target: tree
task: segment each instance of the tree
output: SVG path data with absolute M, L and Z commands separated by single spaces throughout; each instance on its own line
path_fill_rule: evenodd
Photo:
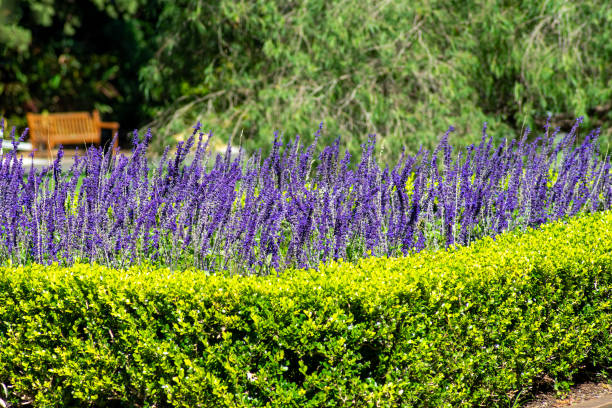
M 0 115 L 9 117 L 10 124 L 25 127 L 25 112 L 87 110 L 95 108 L 121 122 L 123 128 L 139 126 L 146 119 L 142 105 L 142 94 L 138 85 L 137 71 L 151 55 L 146 39 L 152 30 L 146 21 L 138 21 L 139 7 L 145 4 L 144 0 L 118 0 L 111 2 L 101 0 L 81 1 L 30 0 L 18 1 L 0 0 L 1 10 L 0 19 Z
M 541 4 L 523 0 L 450 2 L 446 0 L 406 2 L 401 0 L 361 2 L 314 0 L 300 2 L 281 0 L 178 0 L 160 0 L 154 56 L 140 71 L 141 85 L 156 114 L 152 123 L 159 147 L 171 141 L 173 135 L 191 127 L 197 119 L 223 137 L 240 137 L 249 149 L 269 146 L 274 129 L 310 140 L 320 121 L 325 121 L 327 142 L 339 135 L 354 154 L 369 132 L 379 134 L 387 151 L 383 155 L 396 156 L 402 145 L 415 152 L 422 143 L 431 149 L 451 123 L 458 130 L 450 136 L 454 144 L 465 145 L 480 140 L 480 129 L 485 120 L 498 138 L 513 137 L 525 126 L 542 125 L 550 111 L 553 115 L 553 126 L 571 124 L 574 118 L 584 114 L 586 127 L 605 125 L 608 138 L 612 133 L 612 82 L 612 13 L 605 0 L 590 0 L 578 3 L 556 0 Z

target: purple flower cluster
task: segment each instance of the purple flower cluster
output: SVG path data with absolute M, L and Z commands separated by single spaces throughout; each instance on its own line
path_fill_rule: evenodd
M 174 267 L 194 266 L 204 270 L 248 274 L 264 274 L 292 267 L 316 267 L 322 262 L 340 258 L 351 261 L 368 256 L 399 256 L 424 249 L 463 245 L 487 235 L 492 236 L 511 229 L 532 227 L 583 211 L 595 211 L 610 208 L 612 197 L 611 160 L 598 154 L 598 129 L 576 143 L 580 117 L 570 132 L 560 140 L 559 128 L 550 134 L 548 123 L 544 135 L 528 142 L 529 129 L 520 139 L 494 147 L 484 125 L 481 143 L 455 153 L 448 141 L 452 126 L 432 153 L 422 149 L 414 156 L 404 154 L 395 166 L 381 168 L 375 157 L 376 138 L 372 134 L 364 145 L 360 162 L 353 166 L 348 152 L 341 156 L 339 139 L 315 155 L 321 124 L 310 147 L 301 145 L 299 136 L 285 144 L 277 133 L 271 154 L 263 160 L 259 152 L 247 159 L 242 149 L 234 156 L 230 142 L 224 155 L 212 155 L 198 123 L 188 141 L 179 144 L 173 158 L 169 158 L 167 148 L 158 166 L 151 166 L 145 153 L 152 136 L 149 130 L 142 139 L 135 130 L 133 137 L 134 145 L 131 156 L 105 154 L 100 148 L 89 149 L 85 157 L 77 157 L 69 171 L 61 171 L 62 150 L 53 164 L 39 172 L 32 168 L 25 174 L 22 159 L 18 159 L 14 128 L 11 134 L 14 149 L 0 158 L 0 263 L 55 263 L 94 262 L 120 268 L 146 261 Z

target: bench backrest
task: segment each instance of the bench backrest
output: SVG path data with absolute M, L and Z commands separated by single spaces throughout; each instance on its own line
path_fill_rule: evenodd
M 40 114 L 26 113 L 31 138 L 34 143 L 38 142 L 42 143 L 51 142 L 53 145 L 61 143 L 71 144 L 90 143 L 100 143 L 100 134 L 99 119 L 87 112 L 70 112 L 66 113 L 60 113 Z

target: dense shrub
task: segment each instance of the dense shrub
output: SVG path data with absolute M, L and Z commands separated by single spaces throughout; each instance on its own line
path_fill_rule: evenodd
M 221 136 L 241 137 L 248 152 L 271 149 L 266 136 L 281 128 L 291 137 L 298 133 L 310 144 L 310 124 L 325 121 L 329 129 L 322 142 L 329 145 L 338 134 L 342 136 L 341 144 L 355 155 L 359 153 L 359 138 L 375 132 L 386 149 L 381 153 L 386 161 L 396 161 L 403 145 L 414 154 L 421 144 L 432 150 L 449 124 L 456 126 L 453 143 L 456 148 L 478 142 L 478 129 L 485 120 L 497 131 L 498 142 L 521 131 L 525 124 L 535 128 L 536 120 L 554 112 L 553 123 L 570 130 L 574 117 L 585 114 L 586 126 L 605 128 L 604 140 L 610 140 L 612 128 L 612 14 L 606 0 L 587 0 L 580 2 L 553 0 L 543 3 L 523 0 L 500 1 L 496 0 L 450 2 L 446 0 L 374 0 L 367 3 L 323 0 L 290 3 L 284 0 L 222 0 L 204 5 L 201 0 L 164 1 L 155 39 L 160 51 L 140 70 L 143 87 L 151 98 L 164 104 L 152 123 L 155 131 L 154 149 L 161 151 L 173 135 L 201 119 L 205 129 L 213 129 Z
M 291 267 L 314 267 L 333 258 L 354 261 L 370 255 L 398 256 L 428 248 L 438 248 L 458 244 L 465 245 L 479 238 L 517 228 L 533 227 L 568 215 L 610 208 L 612 201 L 612 178 L 609 155 L 602 160 L 598 152 L 598 130 L 590 133 L 576 148 L 575 141 L 580 118 L 568 135 L 557 141 L 557 130 L 527 143 L 526 137 L 494 147 L 484 127 L 480 144 L 455 153 L 448 141 L 448 133 L 433 152 L 422 150 L 415 156 L 403 156 L 393 168 L 377 164 L 374 136 L 364 143 L 361 161 L 351 169 L 349 153 L 341 157 L 338 140 L 315 155 L 316 143 L 304 148 L 296 138 L 285 146 L 277 136 L 271 154 L 262 162 L 260 155 L 231 157 L 231 145 L 223 158 L 219 154 L 212 163 L 201 132 L 192 163 L 183 164 L 200 129 L 197 125 L 190 139 L 179 147 L 173 159 L 165 156 L 156 168 L 149 165 L 145 152 L 152 136 L 149 131 L 141 141 L 135 132 L 133 154 L 129 157 L 104 155 L 100 149 L 90 149 L 85 158 L 79 158 L 68 172 L 60 171 L 62 152 L 44 172 L 25 172 L 14 150 L 0 160 L 0 263 L 58 262 L 65 266 L 77 262 L 96 262 L 115 267 L 124 267 L 147 260 L 174 267 L 195 266 L 205 270 L 265 274 Z
M 584 366 L 601 369 L 612 368 L 612 211 L 545 225 L 541 230 L 506 234 L 480 241 L 471 246 L 447 251 L 427 251 L 404 258 L 370 258 L 354 264 L 333 262 L 318 270 L 291 271 L 280 277 L 234 277 L 208 276 L 194 269 L 178 272 L 141 266 L 123 272 L 96 265 L 4 267 L 0 268 L 0 383 L 8 384 L 13 402 L 32 400 L 37 407 L 96 406 L 216 407 L 369 407 L 508 407 L 546 377 L 563 389 Z
M 53 112 L 90 111 L 95 108 L 110 120 L 119 121 L 125 130 L 140 126 L 151 118 L 138 83 L 138 70 L 153 54 L 155 50 L 149 41 L 155 33 L 154 21 L 147 19 L 149 12 L 154 15 L 150 0 L 119 0 L 111 2 L 95 0 L 85 0 L 77 2 L 60 0 L 3 0 L 0 9 L 0 115 L 8 118 L 10 123 L 19 127 L 26 127 L 26 112 Z
M 359 138 L 374 132 L 381 137 L 384 161 L 396 161 L 403 145 L 413 154 L 421 144 L 431 150 L 450 123 L 457 127 L 452 144 L 461 148 L 478 141 L 478 129 L 485 120 L 496 130 L 497 142 L 529 125 L 535 129 L 536 121 L 552 111 L 554 125 L 569 131 L 575 116 L 584 115 L 587 128 L 603 127 L 602 141 L 610 141 L 612 127 L 612 16 L 608 0 L 549 0 L 544 3 L 525 0 L 452 1 L 444 0 L 373 0 L 368 2 L 259 0 L 118 0 L 113 1 L 3 0 L 0 19 L 0 113 L 14 124 L 25 126 L 25 111 L 91 110 L 95 106 L 125 127 L 122 133 L 150 122 L 155 134 L 151 149 L 160 154 L 167 144 L 176 144 L 175 136 L 185 133 L 198 120 L 224 138 L 243 136 L 243 144 L 250 154 L 260 148 L 269 151 L 268 135 L 280 128 L 292 137 L 298 133 L 309 144 L 311 124 L 325 121 L 329 129 L 322 142 L 329 145 L 338 134 L 354 156 L 360 152 Z

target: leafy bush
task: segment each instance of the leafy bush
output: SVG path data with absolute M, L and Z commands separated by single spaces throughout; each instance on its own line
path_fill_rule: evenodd
M 77 2 L 58 0 L 2 0 L 0 17 L 0 58 L 3 62 L 0 66 L 0 116 L 6 116 L 12 124 L 22 127 L 27 125 L 26 112 L 47 112 L 90 111 L 95 108 L 110 119 L 118 121 L 127 129 L 133 129 L 150 120 L 138 82 L 138 68 L 153 56 L 154 50 L 148 40 L 154 33 L 154 22 L 146 21 L 150 2 L 143 0 L 119 0 L 111 2 L 96 0 L 85 0 Z
M 96 265 L 0 267 L 0 382 L 10 386 L 13 401 L 32 401 L 39 406 L 118 406 L 228 407 L 287 406 L 314 407 L 416 406 L 445 407 L 509 406 L 548 376 L 563 390 L 583 367 L 612 368 L 612 211 L 552 223 L 521 235 L 515 232 L 485 239 L 467 247 L 445 251 L 427 251 L 404 258 L 370 258 L 354 264 L 333 262 L 318 270 L 293 270 L 280 277 L 238 277 L 208 276 L 194 269 L 178 272 L 143 265 L 123 272 Z
M 152 136 L 149 132 L 141 141 L 136 133 L 131 157 L 106 155 L 99 149 L 91 149 L 66 172 L 60 172 L 61 152 L 52 166 L 26 175 L 14 151 L 3 156 L 0 165 L 0 263 L 53 263 L 94 262 L 121 268 L 147 260 L 179 268 L 192 265 L 204 270 L 256 274 L 265 274 L 293 267 L 314 267 L 333 258 L 354 261 L 372 255 L 398 256 L 428 248 L 439 248 L 457 244 L 466 245 L 478 238 L 517 228 L 532 227 L 567 216 L 609 208 L 612 202 L 612 175 L 609 155 L 602 160 L 598 152 L 598 130 L 590 133 L 578 147 L 574 146 L 580 118 L 570 133 L 557 143 L 557 131 L 527 143 L 526 137 L 495 147 L 484 128 L 480 144 L 454 154 L 447 134 L 433 152 L 422 150 L 415 156 L 404 156 L 393 168 L 377 164 L 374 137 L 364 144 L 361 161 L 351 170 L 349 155 L 340 156 L 339 140 L 315 155 L 316 143 L 304 148 L 297 139 L 285 145 L 276 137 L 271 154 L 263 162 L 258 154 L 246 160 L 242 153 L 232 159 L 230 144 L 224 157 L 217 155 L 213 164 L 202 132 L 190 165 L 183 164 L 198 135 L 199 125 L 185 144 L 180 144 L 174 158 L 164 157 L 157 167 L 151 168 L 145 153 Z
M 221 0 L 206 5 L 200 0 L 161 1 L 155 41 L 159 51 L 140 70 L 142 85 L 150 103 L 161 103 L 152 125 L 156 135 L 153 148 L 161 152 L 174 134 L 187 128 L 198 120 L 221 136 L 241 137 L 248 152 L 271 149 L 266 136 L 281 128 L 290 138 L 297 134 L 310 144 L 310 125 L 324 120 L 330 130 L 322 142 L 327 145 L 339 134 L 352 155 L 360 153 L 359 139 L 372 132 L 380 136 L 385 148 L 382 154 L 385 161 L 396 161 L 403 145 L 412 154 L 422 145 L 431 150 L 449 125 L 454 125 L 453 145 L 461 148 L 478 141 L 478 128 L 485 120 L 498 131 L 496 143 L 521 131 L 525 125 L 541 127 L 536 120 L 554 112 L 553 124 L 569 130 L 575 117 L 585 115 L 587 127 L 603 126 L 605 142 L 610 140 L 612 119 L 612 14 L 606 0 L 588 0 L 580 3 L 555 0 L 542 3 L 522 0 L 503 1 L 375 0 L 366 3 L 322 0 L 291 2 L 283 0 Z
M 54 0 L 3 1 L 0 25 L 0 114 L 19 126 L 25 125 L 24 113 L 33 110 L 44 111 L 91 110 L 92 104 L 129 130 L 150 122 L 156 136 L 150 147 L 159 154 L 197 120 L 223 137 L 242 138 L 246 151 L 269 150 L 268 135 L 281 128 L 290 138 L 299 133 L 307 144 L 311 142 L 310 125 L 324 120 L 329 129 L 322 142 L 327 146 L 338 134 L 353 156 L 360 154 L 359 138 L 376 132 L 382 139 L 384 161 L 396 161 L 403 145 L 413 154 L 421 144 L 431 150 L 450 123 L 458 129 L 451 140 L 457 148 L 478 142 L 477 129 L 484 120 L 498 131 L 496 143 L 522 130 L 524 125 L 541 126 L 536 120 L 553 112 L 553 124 L 569 131 L 575 116 L 584 115 L 586 127 L 603 127 L 602 141 L 610 141 L 612 125 L 612 13 L 607 0 L 550 0 L 545 3 L 529 1 L 372 0 L 367 3 L 323 0 L 295 2 L 280 0 L 155 0 L 83 0 L 79 2 Z

